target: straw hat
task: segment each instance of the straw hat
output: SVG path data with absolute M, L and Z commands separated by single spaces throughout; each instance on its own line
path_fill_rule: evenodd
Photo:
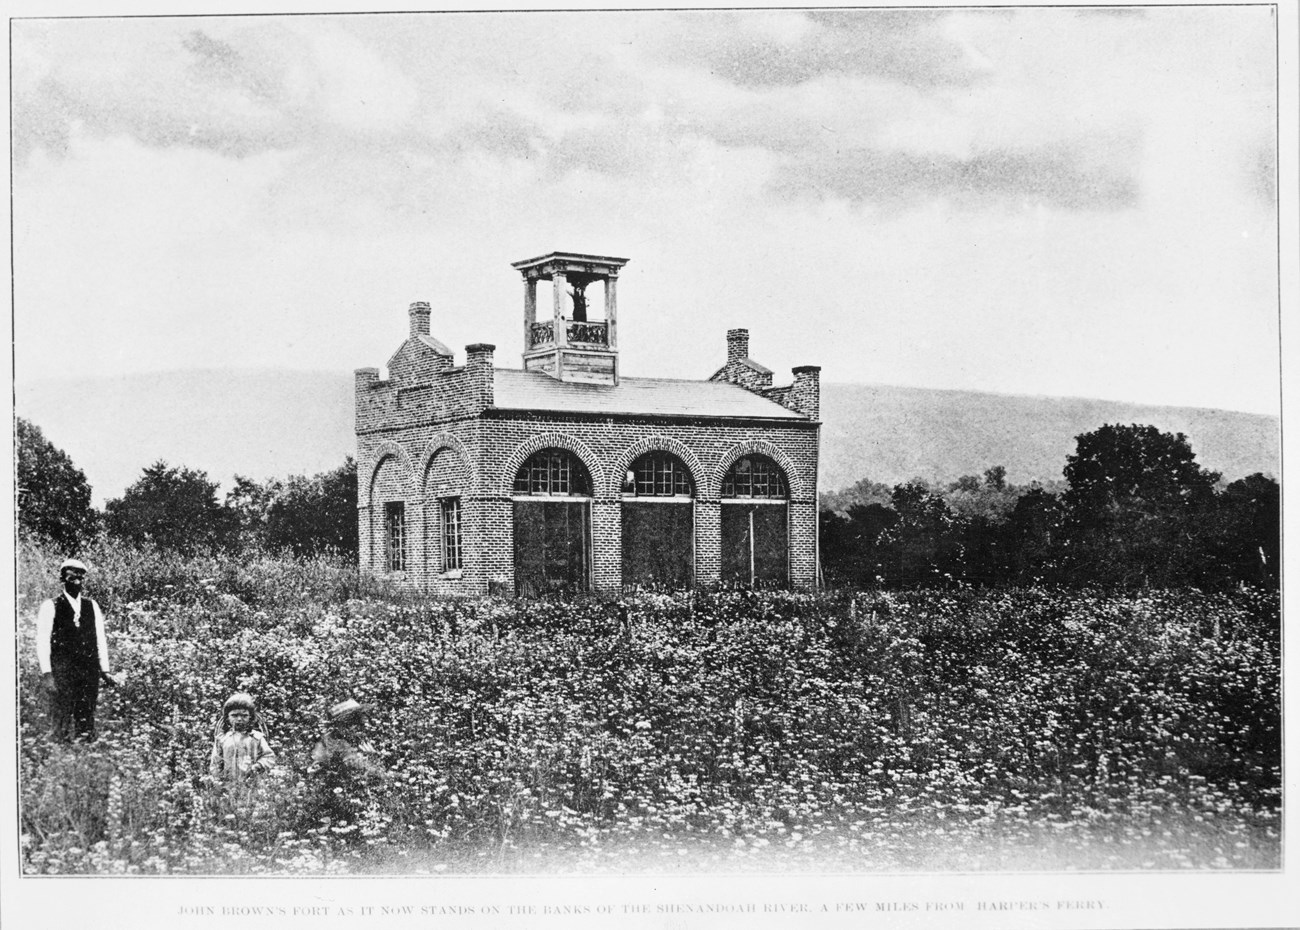
M 360 719 L 375 710 L 376 705 L 361 703 L 352 698 L 350 698 L 330 706 L 328 713 L 329 720 L 334 723 L 345 723 Z

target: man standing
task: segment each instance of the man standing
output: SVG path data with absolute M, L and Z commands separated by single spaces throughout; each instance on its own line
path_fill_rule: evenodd
M 88 568 L 79 560 L 67 559 L 59 566 L 63 591 L 59 596 L 42 603 L 37 616 L 37 654 L 44 686 L 49 694 L 53 737 L 63 742 L 71 737 L 94 740 L 94 716 L 100 681 L 111 687 L 117 683 L 109 676 L 109 660 L 103 613 L 95 601 L 81 594 Z

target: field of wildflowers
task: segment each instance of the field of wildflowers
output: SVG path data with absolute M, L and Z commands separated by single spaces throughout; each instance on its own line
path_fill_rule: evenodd
M 183 558 L 121 547 L 92 550 L 89 591 L 109 612 L 114 667 L 127 679 L 101 700 L 97 743 L 70 747 L 50 743 L 32 646 L 35 606 L 54 592 L 57 558 L 27 544 L 19 553 L 22 847 L 29 873 L 249 874 L 836 870 L 1267 869 L 1280 865 L 1279 605 L 1276 593 L 1175 591 L 1114 595 L 1034 589 L 824 594 L 717 592 L 557 603 L 423 601 L 361 582 L 353 568 L 324 559 Z M 205 782 L 213 719 L 226 695 L 239 688 L 256 695 L 281 763 L 260 787 L 232 794 Z M 338 789 L 307 771 L 322 710 L 349 695 L 377 705 L 371 732 L 388 774 L 383 782 Z

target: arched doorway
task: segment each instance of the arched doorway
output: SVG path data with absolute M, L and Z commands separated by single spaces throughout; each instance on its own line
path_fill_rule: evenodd
M 465 489 L 469 484 L 467 470 L 462 454 L 450 447 L 442 447 L 429 459 L 424 478 L 424 506 L 425 570 L 428 576 L 455 576 L 464 569 L 464 523 L 462 502 Z
M 721 490 L 721 579 L 723 583 L 741 584 L 753 587 L 785 587 L 789 578 L 788 505 L 788 482 L 782 469 L 768 456 L 752 454 L 738 458 L 725 475 Z
M 633 462 L 625 477 L 622 498 L 622 580 L 624 588 L 678 589 L 690 587 L 694 579 L 694 481 L 685 464 L 676 456 L 663 450 L 643 454 Z
M 513 490 L 514 534 L 514 563 L 517 595 L 528 597 L 586 591 L 590 586 L 591 562 L 591 526 L 590 515 L 592 487 L 589 473 L 578 457 L 566 449 L 548 448 L 529 456 L 516 474 Z
M 393 453 L 383 455 L 372 476 L 368 495 L 370 568 L 378 574 L 405 575 L 414 568 L 407 501 L 411 494 L 412 481 L 408 464 L 404 458 Z

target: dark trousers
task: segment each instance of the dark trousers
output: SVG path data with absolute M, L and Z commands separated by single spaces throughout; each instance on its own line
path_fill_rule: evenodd
M 53 737 L 60 741 L 67 741 L 72 738 L 94 740 L 94 717 L 99 689 L 98 668 L 89 669 L 76 663 L 64 662 L 52 662 L 51 670 L 57 691 L 51 696 L 50 707 Z

